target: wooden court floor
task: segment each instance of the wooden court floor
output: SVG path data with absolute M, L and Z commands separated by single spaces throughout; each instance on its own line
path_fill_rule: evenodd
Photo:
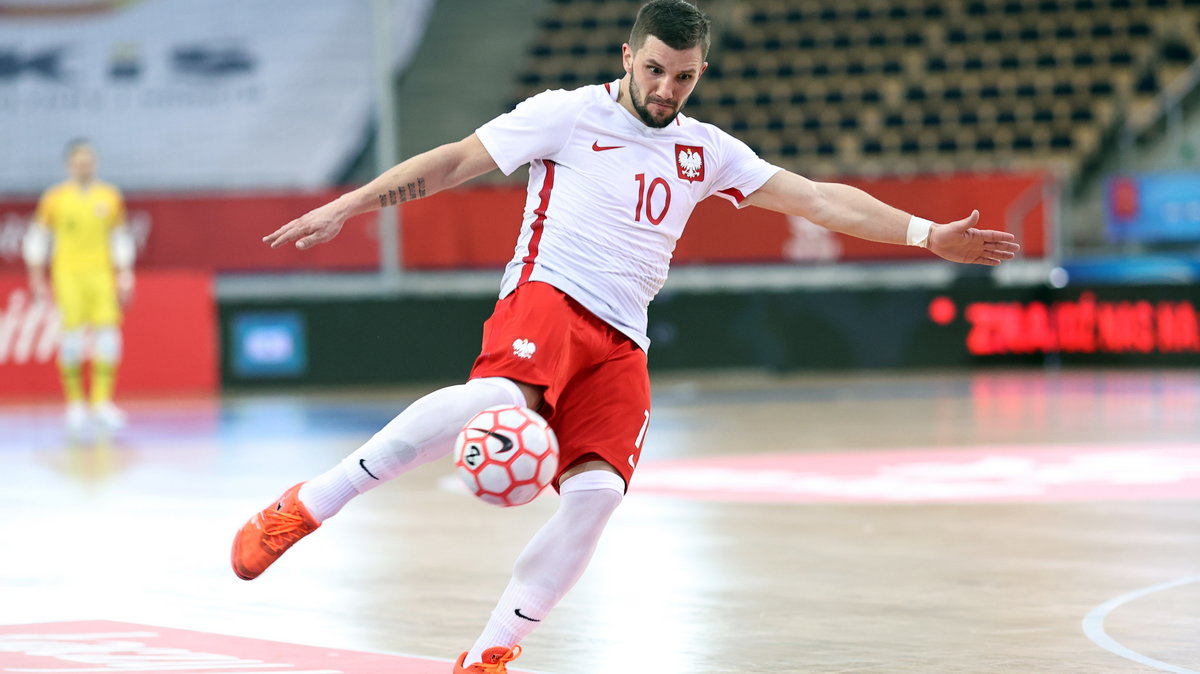
M 1075 673 L 1200 673 L 1200 376 L 1191 371 L 1027 371 L 777 376 L 738 373 L 656 376 L 655 406 L 642 465 L 580 585 L 525 643 L 522 668 L 553 673 Z M 133 425 L 111 439 L 67 440 L 56 404 L 0 404 L 0 624 L 80 620 L 112 620 L 342 648 L 451 658 L 472 643 L 526 540 L 556 507 L 552 493 L 522 508 L 503 510 L 481 504 L 455 488 L 448 460 L 428 466 L 359 498 L 254 583 L 237 580 L 227 566 L 233 530 L 286 487 L 338 461 L 428 387 L 301 394 L 288 392 L 195 399 L 126 401 Z

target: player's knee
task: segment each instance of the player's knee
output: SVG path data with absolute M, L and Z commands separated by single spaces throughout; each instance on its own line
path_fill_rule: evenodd
M 70 330 L 62 333 L 59 349 L 58 359 L 61 365 L 69 367 L 73 367 L 81 364 L 84 359 L 85 343 L 85 333 L 81 330 Z
M 565 501 L 585 500 L 589 510 L 606 515 L 612 513 L 622 502 L 626 486 L 624 480 L 619 474 L 606 470 L 588 470 L 569 477 L 560 484 L 560 493 Z
M 527 406 L 527 396 L 521 385 L 508 378 L 500 377 L 482 377 L 469 380 L 465 385 L 468 387 L 489 387 L 502 391 L 507 397 L 510 403 L 517 406 Z
M 119 330 L 114 326 L 97 329 L 93 346 L 93 354 L 95 359 L 102 362 L 111 363 L 119 363 L 122 353 L 122 339 Z
M 540 409 L 544 401 L 544 393 L 547 387 L 541 386 L 537 386 L 523 382 L 515 381 L 514 383 L 522 393 L 526 407 L 536 411 Z

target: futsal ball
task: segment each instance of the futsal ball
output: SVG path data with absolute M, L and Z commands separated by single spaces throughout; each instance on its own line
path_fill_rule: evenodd
M 530 502 L 551 482 L 557 472 L 559 448 L 556 436 L 545 420 L 534 411 L 521 406 L 502 405 L 485 409 L 466 423 L 455 443 L 455 461 L 458 475 L 470 491 L 485 502 L 502 507 L 516 506 Z

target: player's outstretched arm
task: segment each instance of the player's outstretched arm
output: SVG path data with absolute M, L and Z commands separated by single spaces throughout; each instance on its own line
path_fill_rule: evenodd
M 453 187 L 498 167 L 479 139 L 473 134 L 462 141 L 446 144 L 410 158 L 388 170 L 367 184 L 299 217 L 263 238 L 273 249 L 294 242 L 297 248 L 304 249 L 330 240 L 338 234 L 346 220 L 356 215 L 428 196 Z
M 814 182 L 789 171 L 779 171 L 759 189 L 747 197 L 746 204 L 805 218 L 828 229 L 867 240 L 903 245 L 921 245 L 940 257 L 954 262 L 996 265 L 1013 258 L 1020 247 L 1011 233 L 995 230 L 982 230 L 975 227 L 980 217 L 977 210 L 965 218 L 945 224 L 930 223 L 886 204 L 859 189 L 844 184 Z

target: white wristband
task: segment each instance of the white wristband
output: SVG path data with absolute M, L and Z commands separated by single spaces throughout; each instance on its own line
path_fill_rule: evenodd
M 932 221 L 912 215 L 910 219 L 907 229 L 906 241 L 907 245 L 928 248 L 930 235 L 932 226 Z
M 48 263 L 52 250 L 52 236 L 50 230 L 37 223 L 31 223 L 28 228 L 22 240 L 22 252 L 25 263 L 31 267 L 44 267 Z
M 136 256 L 136 243 L 126 226 L 114 228 L 110 235 L 110 253 L 113 264 L 118 270 L 127 270 L 133 267 Z

